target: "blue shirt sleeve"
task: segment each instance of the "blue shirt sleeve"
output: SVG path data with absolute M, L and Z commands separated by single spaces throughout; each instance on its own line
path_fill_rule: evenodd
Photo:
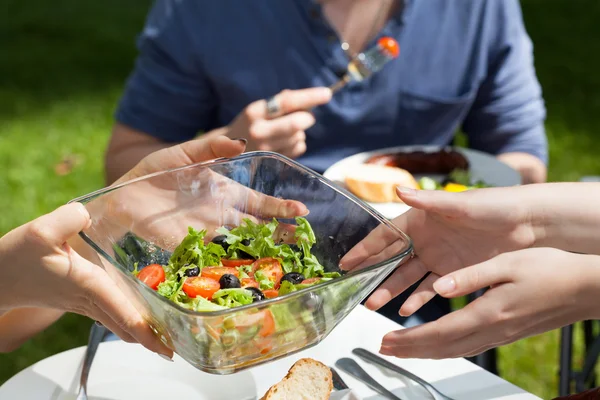
M 149 14 L 143 31 L 138 38 L 138 46 L 139 54 L 133 71 L 128 80 L 115 117 L 117 121 L 125 125 L 169 142 L 182 142 L 193 138 L 202 130 L 211 129 L 217 106 L 213 91 L 208 80 L 204 75 L 200 60 L 196 57 L 196 53 L 191 51 L 194 38 L 190 33 L 187 19 L 191 13 L 186 13 L 186 8 L 194 1 L 157 0 Z
M 463 123 L 463 131 L 468 135 L 470 148 L 494 154 L 513 152 L 523 152 L 536 156 L 547 164 L 548 158 L 548 146 L 544 126 L 546 112 L 541 88 L 536 76 L 533 61 L 533 45 L 525 29 L 518 0 L 488 1 L 489 7 L 497 7 L 493 12 L 487 13 L 486 21 L 481 22 L 495 28 L 493 32 L 487 32 L 491 50 L 489 68 L 472 106 Z

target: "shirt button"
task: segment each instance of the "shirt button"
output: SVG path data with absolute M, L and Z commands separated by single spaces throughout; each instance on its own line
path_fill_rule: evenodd
M 318 9 L 316 8 L 311 8 L 309 12 L 309 14 L 312 19 L 316 19 L 320 17 L 320 13 Z

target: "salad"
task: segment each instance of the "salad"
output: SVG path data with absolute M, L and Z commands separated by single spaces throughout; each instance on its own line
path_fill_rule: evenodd
M 245 218 L 241 225 L 230 230 L 225 227 L 216 229 L 217 236 L 206 242 L 207 231 L 188 227 L 188 234 L 178 246 L 165 264 L 153 263 L 138 271 L 137 266 L 132 273 L 140 280 L 162 296 L 187 309 L 203 312 L 216 311 L 241 306 L 284 295 L 340 276 L 339 272 L 327 272 L 316 256 L 311 253 L 311 248 L 316 242 L 315 234 L 306 218 L 297 217 L 293 243 L 275 242 L 274 236 L 279 223 L 275 218 L 270 223 L 260 224 Z
M 480 180 L 474 182 L 469 171 L 460 169 L 454 169 L 441 183 L 429 177 L 423 177 L 418 180 L 418 184 L 422 190 L 442 190 L 450 192 L 460 192 L 473 189 L 489 187 L 491 186 Z

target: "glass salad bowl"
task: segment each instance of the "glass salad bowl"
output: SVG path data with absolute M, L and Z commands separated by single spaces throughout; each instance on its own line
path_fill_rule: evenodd
M 232 159 L 220 159 L 153 174 L 100 190 L 73 200 L 84 204 L 92 216 L 92 224 L 80 235 L 98 254 L 106 271 L 125 293 L 165 344 L 196 368 L 212 374 L 229 374 L 297 352 L 320 342 L 399 265 L 413 256 L 411 241 L 405 234 L 363 202 L 318 174 L 283 156 L 268 152 L 251 152 Z M 225 233 L 228 242 L 235 242 L 235 229 L 248 221 L 252 224 L 270 224 L 271 231 L 261 242 L 270 254 L 281 254 L 282 247 L 299 249 L 300 258 L 288 259 L 273 257 L 289 270 L 298 267 L 301 272 L 321 274 L 322 278 L 291 285 L 282 280 L 269 291 L 280 289 L 277 297 L 251 296 L 251 302 L 216 303 L 211 296 L 188 294 L 184 286 L 192 281 L 187 272 L 177 276 L 169 267 L 187 257 L 182 272 L 200 265 L 199 274 L 217 261 L 203 261 L 197 256 Z M 172 280 L 170 286 L 163 282 L 157 287 L 140 278 L 145 268 L 159 264 Z M 259 273 L 250 266 L 240 274 L 258 280 Z M 347 263 L 351 272 L 341 272 L 339 263 Z M 237 244 L 251 253 L 254 249 Z M 189 242 L 194 234 L 197 242 Z

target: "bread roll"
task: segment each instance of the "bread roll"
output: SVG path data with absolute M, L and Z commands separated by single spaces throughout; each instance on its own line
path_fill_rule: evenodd
M 375 203 L 402 202 L 396 193 L 396 186 L 402 186 L 415 189 L 419 189 L 418 183 L 410 172 L 400 168 L 381 165 L 369 164 L 362 164 L 354 167 L 346 173 L 345 182 L 348 190 L 363 200 Z
M 290 369 L 285 377 L 278 383 L 272 386 L 260 400 L 328 400 L 333 388 L 331 371 L 327 366 L 313 359 L 305 358 L 297 361 Z

